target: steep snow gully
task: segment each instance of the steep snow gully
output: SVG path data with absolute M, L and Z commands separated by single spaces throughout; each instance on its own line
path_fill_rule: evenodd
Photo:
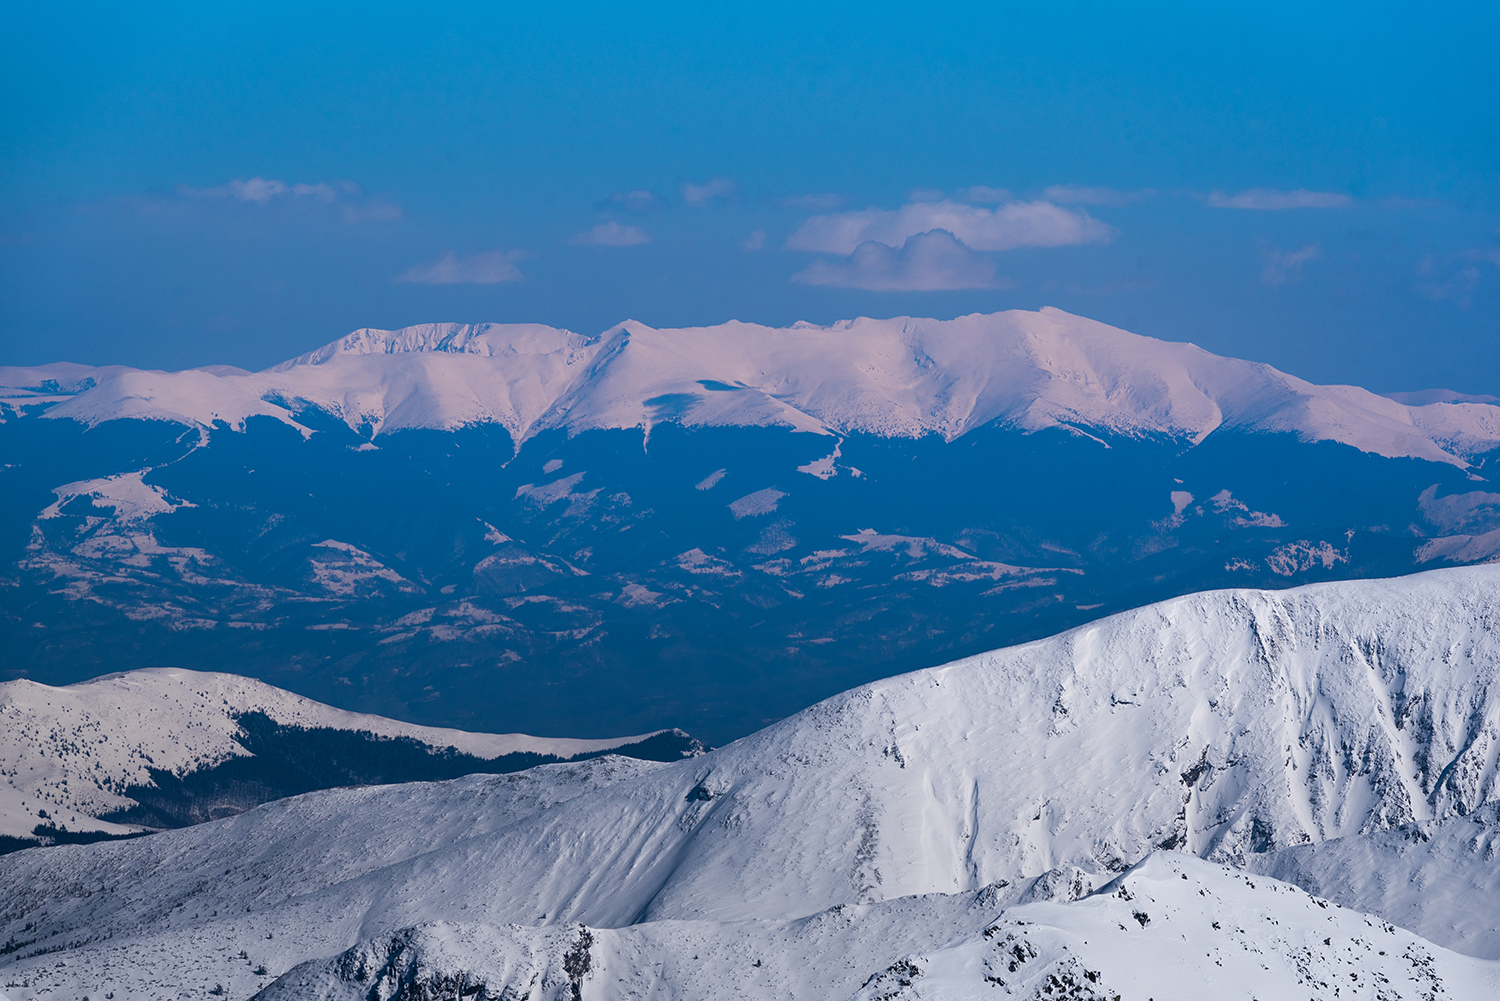
M 858 687 L 707 755 L 666 763 L 607 758 L 453 781 L 332 790 L 271 803 L 234 818 L 125 842 L 28 850 L 0 858 L 0 986 L 13 1001 L 78 994 L 135 998 L 201 995 L 315 998 L 1122 997 L 1482 998 L 1500 995 L 1500 897 L 1494 893 L 1500 702 L 1500 566 L 1265 591 L 1202 592 L 1114 616 L 1057 636 Z

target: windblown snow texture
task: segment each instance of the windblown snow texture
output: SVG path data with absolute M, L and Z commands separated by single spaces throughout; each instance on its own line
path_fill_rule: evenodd
M 1137 997 L 1176 984 L 1214 983 L 1228 996 L 1483 997 L 1495 984 L 1500 907 L 1470 870 L 1449 881 L 1431 854 L 1424 886 L 1388 884 L 1357 858 L 1360 839 L 1378 856 L 1417 829 L 1438 845 L 1443 824 L 1492 828 L 1500 747 L 1500 568 L 1476 566 L 1389 580 L 1195 594 L 1108 618 L 1057 637 L 862 686 L 701 757 L 667 763 L 601 759 L 447 782 L 325 791 L 265 805 L 233 818 L 129 841 L 31 850 L 0 858 L 4 984 L 19 999 L 104 985 L 122 999 L 224 987 L 241 997 L 282 980 L 266 997 L 651 997 L 782 996 L 951 997 L 1004 989 L 1017 996 Z M 1270 867 L 1280 876 L 1337 883 L 1316 890 L 1374 914 L 1351 914 L 1253 870 Z M 1463 896 L 1471 917 L 1446 924 L 1421 902 Z M 1418 915 L 1428 941 L 1385 924 Z

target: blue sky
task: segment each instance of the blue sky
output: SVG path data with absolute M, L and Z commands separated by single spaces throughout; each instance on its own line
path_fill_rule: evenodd
M 540 321 L 592 333 L 627 317 L 662 326 L 750 320 L 777 324 L 863 315 L 932 315 L 1054 305 L 1149 334 L 1268 362 L 1315 381 L 1359 383 L 1381 391 L 1437 387 L 1500 395 L 1500 18 L 1493 4 L 1224 6 L 1099 4 L 863 5 L 417 5 L 255 4 L 11 8 L 0 23 L 6 103 L 0 159 L 0 365 L 69 360 L 171 368 L 223 362 L 258 369 L 360 327 L 432 321 Z

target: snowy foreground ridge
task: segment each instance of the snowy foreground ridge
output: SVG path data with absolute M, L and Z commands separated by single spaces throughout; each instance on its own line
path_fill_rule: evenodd
M 112 993 L 116 999 L 198 996 L 218 986 L 235 998 L 684 998 L 1484 998 L 1500 996 L 1500 772 L 1500 566 L 1270 591 L 1204 592 L 1124 613 L 1049 639 L 858 687 L 705 756 L 664 763 L 605 758 L 444 782 L 339 789 L 273 802 L 237 817 L 124 842 L 28 850 L 0 858 L 0 988 L 13 1000 Z
M 0 835 L 26 837 L 38 823 L 39 811 L 74 832 L 100 831 L 119 835 L 141 830 L 139 825 L 111 823 L 97 817 L 136 805 L 125 790 L 150 783 L 153 768 L 182 776 L 250 753 L 238 742 L 238 714 L 254 710 L 285 726 L 370 733 L 385 738 L 403 737 L 431 748 L 448 748 L 483 760 L 523 753 L 569 758 L 641 743 L 655 734 L 595 740 L 532 737 L 524 734 L 489 734 L 420 726 L 381 717 L 336 709 L 255 680 L 232 675 L 172 669 L 144 669 L 64 687 L 47 686 L 24 680 L 0 684 Z
M 697 426 L 772 425 L 813 432 L 913 437 L 935 432 L 948 440 L 995 421 L 1027 432 L 1057 426 L 1132 436 L 1164 435 L 1197 443 L 1219 427 L 1295 433 L 1306 441 L 1333 440 L 1386 457 L 1413 457 L 1458 464 L 1500 442 L 1500 407 L 1474 401 L 1408 406 L 1355 387 L 1314 385 L 1261 364 L 1216 356 L 1188 343 L 1160 342 L 1052 308 L 935 320 L 859 318 L 823 327 L 805 323 L 778 329 L 734 321 L 712 327 L 658 330 L 630 320 L 593 337 L 536 324 L 426 324 L 393 331 L 365 329 L 258 374 L 221 366 L 172 373 L 62 364 L 25 369 L 0 369 L 0 413 L 47 408 L 47 415 L 92 424 L 119 418 L 163 419 L 206 428 L 222 421 L 236 428 L 256 414 L 294 424 L 307 409 L 323 410 L 370 436 L 405 428 L 453 428 L 490 423 L 502 425 L 518 443 L 545 429 L 646 428 L 666 420 Z

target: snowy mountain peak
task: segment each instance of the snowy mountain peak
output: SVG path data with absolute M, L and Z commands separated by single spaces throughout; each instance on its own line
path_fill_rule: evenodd
M 427 324 L 392 331 L 365 329 L 261 373 L 102 371 L 96 386 L 52 405 L 47 415 L 94 422 L 122 417 L 148 417 L 208 426 L 219 420 L 240 428 L 248 415 L 263 414 L 291 421 L 300 409 L 315 408 L 375 434 L 406 428 L 452 428 L 489 422 L 503 425 L 518 443 L 543 429 L 643 428 L 665 421 L 698 426 L 777 426 L 811 432 L 953 439 L 991 423 L 1027 432 L 1060 426 L 1087 435 L 1162 436 L 1196 444 L 1220 428 L 1293 433 L 1308 441 L 1333 440 L 1380 455 L 1466 465 L 1468 458 L 1500 444 L 1500 406 L 1474 402 L 1410 405 L 1349 386 L 1318 386 L 1257 363 L 1217 356 L 1193 345 L 1156 340 L 1050 308 L 936 320 L 902 317 L 774 328 L 736 321 L 700 328 L 658 329 L 628 320 L 593 338 L 537 324 Z M 18 411 L 35 404 L 33 387 L 55 378 L 46 368 L 0 370 L 0 409 Z
M 600 338 L 588 338 L 570 331 L 538 324 L 475 324 L 440 323 L 417 325 L 396 330 L 361 328 L 338 340 L 273 367 L 270 371 L 282 372 L 306 365 L 318 365 L 345 355 L 391 355 L 430 352 L 475 355 L 488 358 L 508 355 L 531 355 L 582 351 Z

